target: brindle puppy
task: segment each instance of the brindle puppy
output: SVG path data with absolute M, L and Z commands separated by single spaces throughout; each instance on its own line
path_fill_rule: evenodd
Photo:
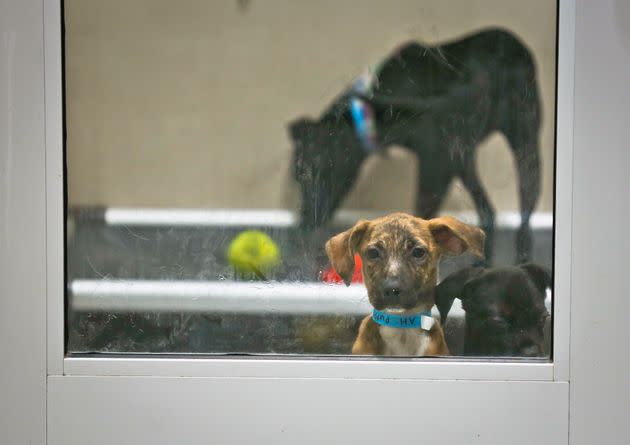
M 391 324 L 376 323 L 377 312 L 363 320 L 352 350 L 353 354 L 418 356 L 427 355 L 449 355 L 440 324 L 421 313 L 431 310 L 435 302 L 435 288 L 437 283 L 439 258 L 443 255 L 460 255 L 467 251 L 482 258 L 485 236 L 482 230 L 459 221 L 451 217 L 442 217 L 426 220 L 403 213 L 396 213 L 371 221 L 361 220 L 352 228 L 331 238 L 326 244 L 326 251 L 333 266 L 346 284 L 350 284 L 354 267 L 354 254 L 359 253 L 363 263 L 362 270 L 370 302 L 374 308 L 386 317 L 399 320 L 423 320 L 422 325 L 417 327 L 395 327 Z

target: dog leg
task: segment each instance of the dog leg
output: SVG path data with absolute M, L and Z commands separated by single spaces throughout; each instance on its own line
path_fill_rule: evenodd
M 379 334 L 377 325 L 371 319 L 371 314 L 363 319 L 359 329 L 358 335 L 353 345 L 352 350 L 352 355 L 377 355 L 382 352 L 382 341 Z
M 416 209 L 417 215 L 423 218 L 428 219 L 435 217 L 445 196 L 453 177 L 452 171 L 443 169 L 437 172 L 436 163 L 425 160 L 424 162 L 420 159 L 420 165 L 418 181 L 418 189 L 416 197 Z
M 431 346 L 425 351 L 425 356 L 449 356 L 450 352 L 447 345 L 442 327 L 436 322 L 431 330 L 430 334 L 432 338 Z
M 516 255 L 516 264 L 530 261 L 532 253 L 532 231 L 529 223 L 531 215 L 536 205 L 540 191 L 540 164 L 538 147 L 536 143 L 523 146 L 519 148 L 515 147 L 516 161 L 519 179 L 519 192 L 521 212 L 521 222 L 517 234 L 516 246 L 517 250 Z
M 532 63 L 528 65 L 512 71 L 513 91 L 505 96 L 502 102 L 502 121 L 499 127 L 508 140 L 515 157 L 519 183 L 519 193 L 521 216 L 521 223 L 516 235 L 516 263 L 526 262 L 531 258 L 532 250 L 532 234 L 529 224 L 530 217 L 538 200 L 540 192 L 540 184 L 539 135 L 541 112 L 537 86 L 530 81 L 535 78 L 535 70 Z
M 486 235 L 485 248 L 485 258 L 484 264 L 492 264 L 493 254 L 495 211 L 479 178 L 476 169 L 474 155 L 469 155 L 464 161 L 464 167 L 460 176 L 464 185 L 469 192 L 473 200 L 479 219 L 479 225 Z

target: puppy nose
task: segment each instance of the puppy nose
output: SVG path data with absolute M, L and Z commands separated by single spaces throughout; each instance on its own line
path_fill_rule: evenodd
M 397 280 L 390 280 L 385 281 L 383 285 L 383 295 L 387 298 L 398 298 L 401 293 L 400 282 Z

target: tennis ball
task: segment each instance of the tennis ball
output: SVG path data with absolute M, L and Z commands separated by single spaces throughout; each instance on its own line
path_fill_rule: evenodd
M 270 271 L 279 263 L 280 257 L 280 252 L 278 247 L 274 241 L 266 234 L 260 231 L 254 230 L 246 230 L 237 235 L 231 242 L 228 247 L 227 254 L 228 261 L 234 268 L 236 272 L 243 274 L 253 274 L 261 278 L 265 278 L 263 274 Z

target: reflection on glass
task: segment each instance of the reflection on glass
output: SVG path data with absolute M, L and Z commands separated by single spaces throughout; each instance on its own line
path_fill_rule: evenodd
M 68 352 L 133 352 L 424 356 L 549 357 L 551 292 L 555 69 L 555 5 L 541 0 L 531 3 L 483 0 L 475 11 L 485 17 L 473 21 L 469 2 L 364 2 L 359 15 L 352 1 L 335 2 L 334 15 L 316 2 L 172 2 L 143 0 L 138 2 L 65 1 L 68 192 Z

